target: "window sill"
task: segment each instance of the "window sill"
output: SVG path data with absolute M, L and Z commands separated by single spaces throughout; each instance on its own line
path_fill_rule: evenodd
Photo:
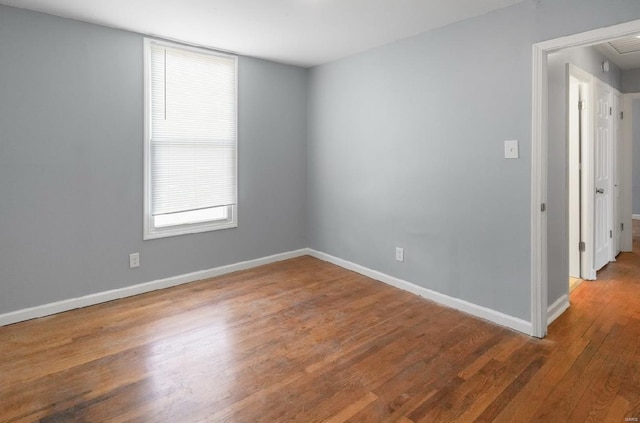
M 182 235 L 199 233 L 234 228 L 238 227 L 237 221 L 226 221 L 224 222 L 217 222 L 213 223 L 209 222 L 204 224 L 190 225 L 152 229 L 145 229 L 143 236 L 143 240 L 147 240 L 170 237 Z

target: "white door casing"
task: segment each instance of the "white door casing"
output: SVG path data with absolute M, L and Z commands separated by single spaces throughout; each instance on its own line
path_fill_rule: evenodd
M 622 110 L 624 115 L 621 121 L 621 131 L 622 133 L 620 149 L 620 153 L 618 161 L 620 165 L 620 196 L 621 196 L 619 213 L 620 217 L 620 223 L 625 226 L 621 233 L 621 252 L 633 252 L 632 221 L 632 192 L 633 180 L 632 176 L 633 166 L 633 101 L 640 99 L 640 93 L 625 93 L 623 96 L 623 103 Z M 635 122 L 637 126 L 640 122 Z
M 621 148 L 623 144 L 622 139 L 622 94 L 614 89 L 613 92 L 613 139 L 614 143 L 613 150 L 613 167 L 614 171 L 613 192 L 614 199 L 613 204 L 613 244 L 611 261 L 615 261 L 615 257 L 622 251 L 622 226 L 623 218 L 621 213 L 622 207 L 622 198 L 621 194 L 622 186 L 622 169 L 623 165 L 621 159 Z
M 572 72 L 571 65 L 567 63 L 567 72 L 569 76 L 568 111 L 568 154 L 569 158 L 568 169 L 569 192 L 568 207 L 569 241 L 569 277 L 581 278 L 580 258 L 580 254 L 579 244 L 581 240 L 580 229 L 580 161 L 579 157 L 580 147 L 580 100 L 580 82 Z
M 567 108 L 569 112 L 568 127 L 568 154 L 569 158 L 567 168 L 569 184 L 568 212 L 569 232 L 569 249 L 570 269 L 569 276 L 585 279 L 595 279 L 595 273 L 593 269 L 593 255 L 591 250 L 593 243 L 593 195 L 588 195 L 594 191 L 593 183 L 583 180 L 583 173 L 588 176 L 591 169 L 588 165 L 592 157 L 592 149 L 593 105 L 592 95 L 593 75 L 568 62 L 567 67 L 567 74 L 569 78 L 569 95 Z M 584 242 L 585 250 L 580 252 L 580 242 Z
M 594 136 L 595 108 L 594 89 L 595 79 L 592 75 L 572 64 L 568 64 L 569 74 L 579 81 L 579 98 L 582 103 L 582 109 L 579 114 L 580 120 L 578 147 L 579 179 L 579 197 L 577 207 L 568 210 L 569 213 L 577 208 L 577 218 L 579 222 L 579 240 L 585 248 L 580 254 L 580 278 L 587 280 L 596 280 L 596 274 L 594 267 L 594 233 L 595 223 L 594 202 L 595 198 L 594 171 Z M 568 163 L 568 171 L 571 167 L 571 163 Z M 575 215 L 569 218 L 576 219 Z M 571 248 L 580 248 L 576 246 Z

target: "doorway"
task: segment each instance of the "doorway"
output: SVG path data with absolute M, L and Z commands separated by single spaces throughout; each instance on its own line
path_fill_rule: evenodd
M 573 47 L 589 46 L 607 41 L 640 33 L 640 20 L 610 27 L 536 44 L 533 47 L 533 115 L 532 138 L 532 219 L 531 223 L 532 233 L 532 335 L 543 338 L 547 333 L 548 315 L 548 291 L 549 287 L 548 250 L 548 221 L 546 211 L 546 206 L 548 199 L 547 185 L 549 156 L 548 155 L 548 112 L 549 106 L 548 91 L 547 60 L 550 53 Z M 606 231 L 602 224 L 600 235 L 601 246 L 599 259 L 612 258 L 616 255 L 618 242 L 613 239 L 614 233 L 618 234 L 617 228 Z M 629 180 L 619 180 L 619 194 L 614 193 L 616 176 L 608 173 L 599 181 L 609 185 L 608 195 L 619 195 L 621 204 L 630 203 L 631 194 Z M 619 211 L 601 209 L 601 213 L 608 213 L 608 218 L 617 222 L 618 216 L 622 217 L 620 224 L 631 228 L 631 212 Z M 628 241 L 630 245 L 630 231 L 620 233 L 620 243 L 623 247 Z M 568 236 L 565 236 L 563 246 L 568 243 Z M 621 146 L 622 149 L 630 149 L 630 146 Z M 609 235 L 609 242 L 602 234 Z M 613 160 L 613 154 L 609 154 L 609 159 Z M 621 157 L 626 160 L 631 157 L 627 156 Z M 607 143 L 601 143 L 601 147 Z
M 586 139 L 590 134 L 589 125 L 589 115 L 586 111 L 586 107 L 589 102 L 590 96 L 591 76 L 581 69 L 571 64 L 567 64 L 566 71 L 569 78 L 567 106 L 568 114 L 567 130 L 568 156 L 567 164 L 568 200 L 568 228 L 569 292 L 573 291 L 583 280 L 586 275 L 583 268 L 583 263 L 587 267 L 583 262 L 582 256 L 586 250 L 586 245 L 582 244 L 584 220 L 582 203 L 583 195 L 582 190 L 583 186 L 581 166 L 583 145 L 587 144 Z
M 621 206 L 621 165 L 618 161 L 618 148 L 621 143 L 620 123 L 622 118 L 621 95 L 618 90 L 605 82 L 572 64 L 567 62 L 567 152 L 568 229 L 569 293 L 583 281 L 597 279 L 597 272 L 615 259 L 620 252 L 623 227 L 620 222 L 620 217 L 626 208 Z M 595 48 L 587 48 L 595 60 L 606 63 L 607 57 L 600 55 Z M 616 69 L 618 78 L 609 78 L 620 83 L 621 70 L 612 64 Z

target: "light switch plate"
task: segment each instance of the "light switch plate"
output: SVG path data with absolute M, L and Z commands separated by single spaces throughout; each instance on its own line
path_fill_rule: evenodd
M 519 158 L 519 155 L 518 140 L 508 140 L 504 141 L 504 157 L 507 159 L 515 159 Z

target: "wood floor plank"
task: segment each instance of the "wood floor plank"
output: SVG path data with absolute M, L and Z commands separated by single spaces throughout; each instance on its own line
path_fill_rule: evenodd
M 525 422 L 530 421 L 540 405 L 563 379 L 570 369 L 575 361 L 581 354 L 588 343 L 586 340 L 582 340 L 573 342 L 564 349 L 561 354 L 554 355 L 550 354 L 546 364 L 533 376 L 529 382 L 516 396 L 512 402 L 505 407 L 501 413 L 496 416 L 495 421 L 507 423 L 515 421 Z
M 560 420 L 568 421 L 569 416 L 573 411 L 586 389 L 593 384 L 602 383 L 596 379 L 597 371 L 602 363 L 601 356 L 597 355 L 599 350 L 607 345 L 603 341 L 607 340 L 612 343 L 616 342 L 621 331 L 619 327 L 615 326 L 611 336 L 603 336 L 596 341 L 588 345 L 569 371 L 558 385 L 554 389 L 547 398 L 540 406 L 533 420 L 542 422 L 549 421 L 551 413 Z
M 369 404 L 377 399 L 376 395 L 370 392 L 368 392 L 364 397 L 357 401 L 351 404 L 347 407 L 342 410 L 337 414 L 326 420 L 325 419 L 325 423 L 341 423 L 345 421 L 354 415 L 365 407 Z
M 609 410 L 604 420 L 601 421 L 612 423 L 616 423 L 624 421 L 627 415 L 627 411 L 629 408 L 629 404 L 623 397 L 617 396 L 613 401 Z
M 638 346 L 638 338 L 635 329 L 639 326 L 635 324 L 628 324 L 620 335 L 612 350 L 602 352 L 599 356 L 599 367 L 593 370 L 594 374 L 593 381 L 588 386 L 569 418 L 574 421 L 590 421 L 595 422 L 603 420 L 622 382 L 623 371 Z

